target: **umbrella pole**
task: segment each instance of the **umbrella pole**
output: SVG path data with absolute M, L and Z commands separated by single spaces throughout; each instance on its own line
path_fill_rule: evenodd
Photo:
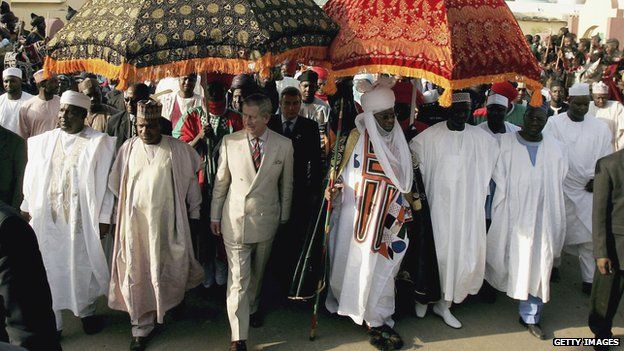
M 410 126 L 414 124 L 416 117 L 416 111 L 417 103 L 416 105 L 417 97 L 417 91 L 421 91 L 422 89 L 422 81 L 419 77 L 418 79 L 411 79 L 412 89 L 412 93 L 410 105 Z
M 329 266 L 329 257 L 327 253 L 329 241 L 330 227 L 330 220 L 332 209 L 331 194 L 330 199 L 327 201 L 326 214 L 324 229 L 324 235 L 322 253 L 322 259 L 324 263 L 324 271 L 318 282 L 314 305 L 309 338 L 311 341 L 315 340 L 316 334 L 316 330 L 318 326 L 318 312 L 320 301 L 320 296 L 328 274 Z M 329 189 L 333 188 L 335 184 L 335 180 L 338 169 L 338 157 L 339 145 L 342 132 L 342 126 L 344 106 L 344 96 L 341 100 L 336 137 L 336 141 L 334 147 L 334 152 L 331 163 L 332 167 L 329 174 Z

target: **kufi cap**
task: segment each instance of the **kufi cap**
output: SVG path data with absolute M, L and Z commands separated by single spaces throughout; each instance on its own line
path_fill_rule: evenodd
M 299 82 L 312 82 L 317 83 L 318 81 L 319 76 L 318 75 L 315 71 L 311 70 L 307 70 L 301 74 L 298 78 Z
M 452 103 L 471 103 L 471 98 L 469 93 L 463 92 L 457 92 L 452 94 Z
M 75 106 L 83 108 L 89 110 L 91 103 L 91 99 L 87 95 L 70 90 L 66 90 L 61 96 L 60 100 L 60 104 L 66 104 Z
M 504 82 L 496 83 L 492 85 L 491 90 L 494 93 L 502 95 L 507 98 L 510 102 L 514 101 L 517 97 L 518 96 L 518 92 L 516 88 L 510 82 L 506 81 Z
M 11 67 L 4 70 L 2 76 L 4 80 L 7 77 L 16 77 L 20 79 L 22 79 L 22 73 L 21 69 L 13 67 Z
M 569 91 L 568 96 L 572 97 L 573 96 L 589 96 L 590 94 L 589 84 L 585 83 L 577 83 L 570 87 Z
M 383 86 L 379 86 L 363 94 L 361 100 L 361 104 L 362 108 L 365 113 L 377 113 L 394 107 L 395 103 L 395 95 L 392 89 Z
M 44 77 L 44 70 L 42 69 L 33 74 L 33 77 L 35 81 L 35 83 L 39 83 L 45 80 Z
M 423 93 L 423 103 L 425 104 L 429 104 L 437 102 L 439 99 L 439 94 L 436 88 L 431 90 L 429 90 Z
M 160 118 L 162 113 L 162 105 L 154 100 L 142 100 L 137 103 L 137 118 L 151 119 Z
M 329 75 L 329 73 L 325 68 L 317 66 L 315 66 L 311 69 L 318 75 L 318 79 L 325 80 L 327 80 Z
M 609 94 L 609 88 L 604 82 L 600 81 L 592 84 L 592 93 L 595 94 Z
M 87 78 L 83 80 L 78 84 L 78 90 L 83 93 L 88 90 L 92 88 L 99 88 L 100 86 L 98 80 L 94 78 Z
M 509 101 L 505 96 L 498 94 L 492 94 L 487 98 L 487 102 L 486 104 L 487 106 L 494 105 L 498 105 L 502 106 L 506 108 L 509 106 Z

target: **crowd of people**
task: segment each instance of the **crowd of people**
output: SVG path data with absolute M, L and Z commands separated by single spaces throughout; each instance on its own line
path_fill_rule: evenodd
M 624 125 L 618 40 L 579 41 L 564 28 L 558 36 L 526 38 L 543 68 L 544 91 L 527 92 L 521 83 L 503 82 L 453 92 L 452 106 L 444 108 L 437 103 L 442 89 L 428 82 L 383 75 L 362 74 L 336 81 L 336 91 L 330 91 L 326 69 L 285 63 L 267 79 L 253 74 L 197 73 L 133 84 L 121 92 L 115 81 L 86 72 L 59 76 L 38 70 L 31 74 L 21 64 L 4 68 L 0 112 L 0 287 L 7 331 L 0 339 L 31 350 L 60 350 L 63 326 L 61 311 L 68 310 L 80 318 L 85 334 L 99 333 L 105 326 L 95 304 L 104 295 L 110 308 L 129 313 L 132 333 L 130 350 L 144 350 L 158 325 L 182 304 L 190 289 L 209 299 L 225 297 L 231 333 L 230 350 L 246 350 L 249 327 L 260 328 L 273 303 L 291 297 L 290 285 L 329 202 L 330 204 L 326 309 L 366 326 L 371 344 L 381 350 L 399 349 L 405 344 L 394 328 L 393 317 L 402 298 L 417 317 L 423 318 L 429 309 L 453 329 L 463 326 L 450 310 L 472 294 L 492 302 L 498 290 L 519 301 L 519 322 L 531 335 L 544 340 L 540 316 L 558 272 L 562 251 L 579 257 L 583 292 L 590 296 L 589 326 L 598 340 L 610 339 L 613 318 L 623 292 L 624 214 Z M 16 47 L 47 41 L 45 22 L 34 14 L 30 35 L 16 28 L 17 20 L 4 1 L 0 7 L 1 36 Z M 543 94 L 543 106 L 529 106 L 530 94 Z M 599 341 L 596 349 L 609 349 Z

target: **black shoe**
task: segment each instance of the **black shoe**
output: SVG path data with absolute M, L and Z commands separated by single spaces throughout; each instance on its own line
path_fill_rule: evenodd
M 519 321 L 519 323 L 526 328 L 527 328 L 528 332 L 535 337 L 541 340 L 545 340 L 545 335 L 542 330 L 540 325 L 536 323 L 537 324 L 529 324 L 523 321 L 523 320 L 520 316 Z
M 238 340 L 240 341 L 235 341 L 231 342 L 230 346 L 229 351 L 247 351 L 246 342 L 245 340 Z
M 257 312 L 250 315 L 250 326 L 253 328 L 258 328 L 262 327 L 263 323 L 263 317 L 264 317 L 261 312 L 257 311 Z
M 84 332 L 88 335 L 91 335 L 99 333 L 103 328 L 104 326 L 103 320 L 98 316 L 89 316 L 87 317 L 81 318 L 81 320 Z
M 370 344 L 378 349 L 383 351 L 398 350 L 402 348 L 404 344 L 402 339 L 399 334 L 387 325 L 382 325 L 384 326 L 371 328 L 368 330 L 369 340 Z
M 592 287 L 592 283 L 588 283 L 584 282 L 582 284 L 582 292 L 587 295 L 589 296 L 591 295 Z
M 561 278 L 560 275 L 559 270 L 557 267 L 553 267 L 551 271 L 550 283 L 551 282 L 556 283 L 560 282 Z
M 131 342 L 130 345 L 130 351 L 144 351 L 146 347 L 147 343 L 147 337 L 133 337 Z

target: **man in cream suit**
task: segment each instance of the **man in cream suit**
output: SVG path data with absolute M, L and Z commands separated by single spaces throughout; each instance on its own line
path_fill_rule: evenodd
M 232 334 L 230 350 L 237 351 L 246 350 L 246 342 L 251 315 L 252 323 L 258 307 L 259 297 L 264 269 L 270 253 L 273 239 L 279 225 L 288 222 L 290 211 L 293 185 L 293 148 L 290 140 L 268 129 L 267 124 L 271 117 L 272 107 L 270 99 L 264 95 L 254 94 L 244 99 L 242 109 L 244 130 L 223 137 L 219 152 L 219 162 L 214 186 L 211 207 L 211 229 L 214 235 L 223 235 L 228 261 L 229 270 L 227 288 L 227 308 Z

